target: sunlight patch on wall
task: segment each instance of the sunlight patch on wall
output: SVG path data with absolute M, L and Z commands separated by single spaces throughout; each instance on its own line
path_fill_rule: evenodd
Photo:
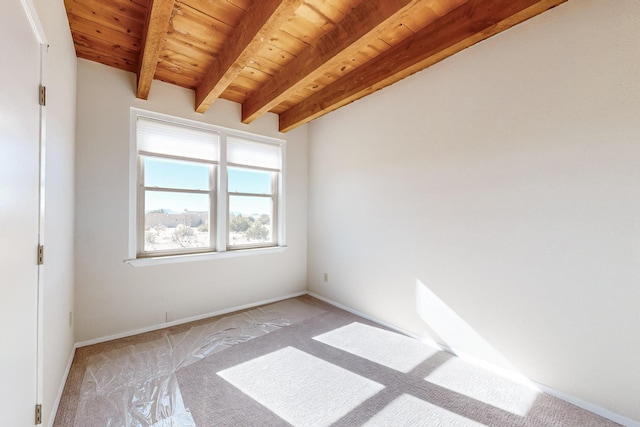
M 508 379 L 457 358 L 451 358 L 428 375 L 425 380 L 498 408 L 520 416 L 526 416 L 537 398 L 539 391 L 528 385 Z
M 312 338 L 323 343 L 395 370 L 405 373 L 409 372 L 421 363 L 439 351 L 438 350 L 414 339 L 392 332 L 355 322 Z
M 292 347 L 287 347 L 219 372 L 218 375 L 289 423 L 302 426 L 324 426 L 335 422 L 385 387 L 380 384 Z
M 420 280 L 416 278 L 416 309 L 418 316 L 444 340 L 441 344 L 449 348 L 459 356 L 458 349 L 462 347 L 465 353 L 501 368 L 517 373 L 517 369 L 450 307 L 443 301 Z
M 469 427 L 483 426 L 483 424 L 473 421 L 465 417 L 442 408 L 407 394 L 402 394 L 373 417 L 366 423 L 362 426 L 369 427 L 385 427 L 389 426 L 402 427 L 421 427 L 444 426 Z

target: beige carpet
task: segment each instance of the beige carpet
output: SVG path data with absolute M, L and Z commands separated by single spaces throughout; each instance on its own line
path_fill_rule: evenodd
M 617 424 L 541 392 L 527 384 L 498 376 L 405 336 L 386 330 L 370 322 L 307 296 L 259 308 L 78 349 L 65 388 L 54 426 L 82 427 L 99 426 L 117 427 L 298 426 L 531 426 L 613 426 Z

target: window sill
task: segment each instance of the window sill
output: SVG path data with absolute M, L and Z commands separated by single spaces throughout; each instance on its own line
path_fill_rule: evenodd
M 278 246 L 274 247 L 236 250 L 221 252 L 216 252 L 193 254 L 186 254 L 165 256 L 128 259 L 123 262 L 135 267 L 142 267 L 156 265 L 179 263 L 213 260 L 218 259 L 235 257 L 266 254 L 279 253 L 287 249 L 287 246 Z

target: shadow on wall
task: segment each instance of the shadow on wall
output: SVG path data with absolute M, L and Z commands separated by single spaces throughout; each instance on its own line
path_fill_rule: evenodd
M 436 369 L 424 379 L 428 381 L 490 405 L 520 416 L 526 416 L 532 408 L 540 392 L 529 380 L 525 377 L 502 355 L 452 309 L 433 293 L 424 283 L 416 278 L 416 304 L 417 314 L 429 327 L 435 331 L 444 347 L 461 358 L 452 358 Z M 466 352 L 456 350 L 459 342 L 464 344 Z M 500 374 L 509 374 L 505 377 L 492 373 L 497 367 Z M 474 366 L 479 361 L 487 370 Z M 470 355 L 472 364 L 466 363 L 461 359 L 469 359 Z
M 434 293 L 420 280 L 416 278 L 416 311 L 418 315 L 437 335 L 436 340 L 448 350 L 458 356 L 469 356 L 510 372 L 520 375 L 518 369 L 514 366 L 451 308 Z M 460 343 L 464 343 L 464 351 L 459 350 Z

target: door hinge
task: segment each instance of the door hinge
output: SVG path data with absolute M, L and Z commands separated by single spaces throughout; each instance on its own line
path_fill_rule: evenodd
M 46 106 L 46 86 L 42 85 L 40 85 L 39 88 L 39 104 L 42 106 Z
M 40 265 L 44 264 L 44 247 L 43 245 L 39 245 L 38 247 L 37 256 L 37 264 Z
M 35 409 L 35 424 L 38 425 L 42 423 L 42 405 L 40 404 L 36 404 Z

